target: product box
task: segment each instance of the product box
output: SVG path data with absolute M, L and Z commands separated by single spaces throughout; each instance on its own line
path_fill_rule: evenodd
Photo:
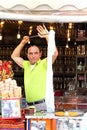
M 46 130 L 46 122 L 44 121 L 31 121 L 31 129 L 34 130 Z
M 56 130 L 56 119 L 53 119 L 51 116 L 51 119 L 49 114 L 48 116 L 44 118 L 41 116 L 39 116 L 35 118 L 30 117 L 32 118 L 27 118 L 27 121 L 26 119 L 27 123 L 27 129 L 30 130 Z
M 77 48 L 77 55 L 85 55 L 85 45 L 78 45 Z
M 24 120 L 21 118 L 9 119 L 5 119 L 0 117 L 0 130 L 25 130 Z
M 21 112 L 20 99 L 14 99 L 16 98 L 12 99 L 1 99 L 1 112 L 2 118 L 21 118 Z

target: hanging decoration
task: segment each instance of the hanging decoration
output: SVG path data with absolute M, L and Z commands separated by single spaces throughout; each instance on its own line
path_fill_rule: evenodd
M 1 41 L 3 37 L 2 34 L 2 29 L 5 22 L 3 21 L 5 20 L 1 20 L 0 25 L 0 39 Z
M 18 21 L 18 28 L 17 39 L 20 39 L 21 37 L 20 29 L 21 25 L 23 22 L 24 21 Z

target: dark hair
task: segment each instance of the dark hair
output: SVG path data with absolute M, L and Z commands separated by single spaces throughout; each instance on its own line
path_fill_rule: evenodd
M 36 44 L 32 43 L 34 44 L 28 44 L 28 46 L 26 48 L 26 53 L 27 53 L 29 48 L 35 46 L 39 48 L 40 52 L 42 51 L 41 47 Z

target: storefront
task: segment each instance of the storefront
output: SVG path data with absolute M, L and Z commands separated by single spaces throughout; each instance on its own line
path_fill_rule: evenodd
M 0 19 L 2 20 L 6 19 L 11 20 L 19 20 L 31 22 L 40 22 L 45 23 L 43 22 L 51 23 L 49 22 L 56 23 L 82 23 L 87 22 L 87 1 L 85 0 L 81 0 L 77 3 L 76 1 L 72 0 L 67 0 L 62 2 L 57 0 L 54 2 L 53 0 L 49 1 L 41 0 L 38 4 L 38 0 L 34 1 L 30 0 L 21 0 L 17 2 L 16 0 L 15 1 L 9 0 L 8 4 L 6 0 L 3 1 L 0 1 Z M 4 111 L 1 112 L 2 116 L 0 119 L 0 130 L 4 130 L 11 129 L 11 130 L 15 129 L 20 130 L 25 130 L 23 129 L 30 130 L 32 126 L 33 127 L 35 127 L 31 129 L 46 130 L 73 130 L 80 130 L 80 125 L 82 121 L 82 117 L 84 114 L 77 111 L 79 115 L 73 116 L 65 115 L 59 116 L 61 115 L 55 115 L 55 114 L 59 109 L 64 112 L 64 110 L 68 109 L 75 110 L 80 109 L 82 113 L 83 109 L 87 109 L 87 106 L 86 97 L 79 98 L 75 94 L 79 94 L 78 93 L 74 93 L 74 98 L 69 98 L 65 100 L 62 99 L 65 97 L 61 97 L 60 100 L 55 100 L 56 111 L 55 113 L 40 113 L 42 115 L 37 115 L 37 113 L 33 114 L 34 115 L 28 114 L 26 114 L 24 109 L 24 107 L 22 111 L 21 108 L 17 108 L 19 113 L 18 114 L 20 115 L 15 115 L 19 117 L 15 117 L 17 119 L 11 119 L 14 118 L 14 115 L 9 114 Z M 69 61 L 69 69 L 65 71 L 69 71 L 73 73 L 75 69 L 70 68 L 71 64 L 73 60 L 70 59 L 75 56 L 76 56 L 74 48 L 71 47 L 69 53 L 65 55 L 65 62 Z M 81 73 L 77 73 L 77 76 L 80 82 L 80 86 L 84 88 L 83 78 L 85 78 L 87 74 L 85 72 L 84 74 L 80 72 Z M 8 55 L 9 51 L 9 47 L 7 47 L 7 49 L 2 46 L 0 49 L 3 51 L 0 51 L 2 58 L 2 54 L 4 54 L 4 57 Z M 14 102 L 13 98 L 8 99 L 8 94 L 4 91 L 3 95 L 3 99 L 8 101 L 12 99 Z M 83 48 L 81 51 L 83 50 L 84 52 L 84 46 L 81 45 L 78 49 Z M 60 55 L 62 58 L 62 50 L 60 46 L 60 51 L 61 55 Z M 82 53 L 80 53 L 81 55 L 80 59 L 85 63 L 82 58 Z M 9 45 L 11 47 L 10 52 L 15 48 Z M 82 69 L 81 63 L 79 67 L 77 63 L 78 68 Z M 10 92 L 10 96 L 13 97 L 12 92 L 11 90 Z M 83 58 L 85 59 L 85 55 L 87 54 L 86 50 Z M 67 50 L 64 50 L 65 53 L 67 53 Z M 55 79 L 60 80 L 60 78 L 57 79 L 57 76 Z M 85 42 L 87 39 L 85 38 L 84 39 Z M 71 57 L 67 58 L 67 55 Z M 59 71 L 61 72 L 61 66 Z M 9 113 L 10 111 L 10 107 L 8 111 Z M 3 104 L 3 101 L 0 103 Z M 22 114 L 23 117 L 21 117 L 21 114 Z M 78 57 L 77 55 L 77 59 L 78 61 Z M 19 94 L 19 98 L 21 98 L 20 96 Z M 7 85 L 4 86 L 8 87 Z M 59 96 L 63 96 L 63 93 L 62 95 Z M 85 68 L 87 68 L 86 65 Z M 86 80 L 84 80 L 86 82 L 87 78 Z M 78 91 L 81 92 L 81 91 L 82 90 Z M 69 94 L 68 92 L 67 95 Z M 17 102 L 17 97 L 16 100 Z M 5 102 L 4 105 L 5 107 Z M 23 112 L 25 113 L 21 113 L 22 112 Z

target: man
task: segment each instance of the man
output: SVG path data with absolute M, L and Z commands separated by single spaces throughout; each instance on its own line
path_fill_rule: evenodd
M 36 109 L 36 110 L 41 109 L 41 110 L 46 109 L 45 101 L 46 87 L 46 80 L 47 64 L 47 58 L 44 58 L 42 61 L 41 58 L 42 53 L 38 47 L 39 46 L 33 45 L 32 45 L 28 48 L 27 55 L 28 60 L 24 60 L 21 56 L 20 58 L 20 54 L 23 48 L 30 40 L 29 36 L 24 36 L 22 40 L 19 45 L 15 48 L 11 56 L 11 57 L 18 65 L 24 69 L 24 82 L 25 92 L 26 100 L 29 106 L 34 105 L 35 105 Z M 48 33 L 49 33 L 45 26 L 43 25 L 44 26 L 39 25 L 38 27 L 37 25 L 38 36 L 41 38 L 45 38 L 47 41 L 48 44 Z M 58 55 L 58 51 L 57 48 L 56 48 L 54 53 L 52 57 L 52 62 L 53 64 L 56 59 Z

